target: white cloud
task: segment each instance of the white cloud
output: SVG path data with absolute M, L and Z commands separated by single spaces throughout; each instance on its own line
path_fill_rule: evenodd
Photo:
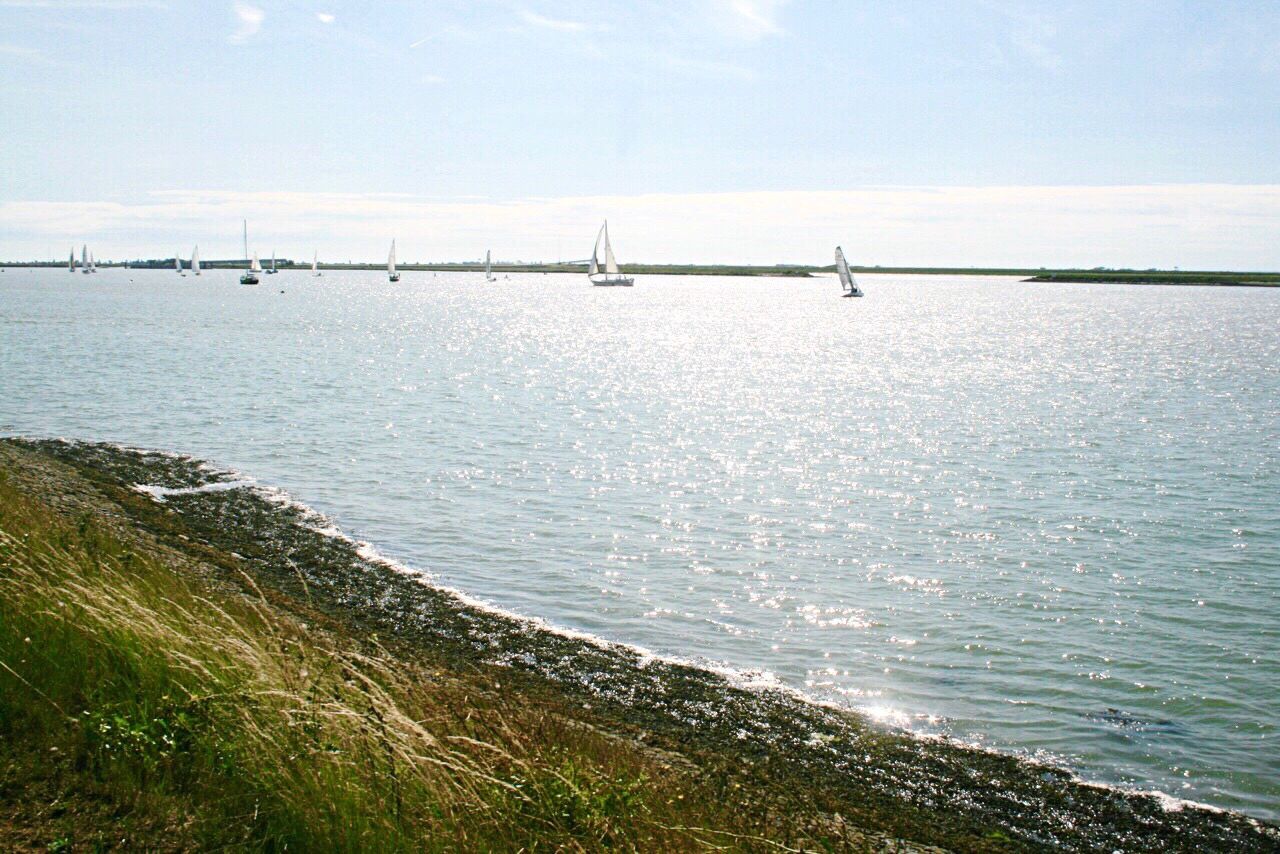
M 1115 186 L 892 187 L 820 192 L 799 191 L 479 200 L 440 200 L 393 194 L 162 192 L 138 203 L 92 202 L 0 202 L 0 258 L 34 257 L 52 246 L 87 240 L 102 247 L 102 257 L 163 257 L 177 244 L 199 242 L 214 257 L 237 257 L 240 219 L 245 215 L 283 254 L 308 255 L 314 245 L 330 258 L 378 259 L 393 233 L 408 257 L 438 260 L 473 258 L 488 245 L 508 258 L 556 260 L 558 246 L 566 258 L 584 258 L 601 220 L 607 215 L 620 257 L 629 261 L 734 263 L 829 262 L 831 247 L 841 243 L 854 263 L 874 265 L 1060 267 L 1108 266 L 1280 270 L 1280 244 L 1275 239 L 1275 223 L 1280 220 L 1280 185 L 1203 185 Z
M 555 19 L 543 16 L 528 10 L 520 10 L 518 14 L 524 22 L 533 26 L 565 32 L 580 32 L 588 29 L 587 24 L 578 21 L 562 19 Z
M 334 15 L 330 13 L 320 12 L 316 14 L 316 18 L 322 23 L 327 24 L 333 23 L 336 19 Z
M 265 13 L 262 9 L 243 2 L 236 2 L 233 6 L 233 11 L 238 23 L 237 29 L 228 39 L 233 43 L 244 43 L 259 32 L 265 17 Z
M 752 41 L 771 35 L 779 35 L 784 32 L 777 19 L 782 7 L 786 5 L 787 0 L 713 0 L 713 11 L 726 29 L 745 39 Z

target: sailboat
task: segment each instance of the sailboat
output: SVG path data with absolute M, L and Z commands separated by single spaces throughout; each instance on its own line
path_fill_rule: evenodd
M 278 273 L 276 262 L 276 258 L 273 249 L 270 268 L 265 271 L 267 275 L 273 275 Z
M 860 297 L 864 295 L 853 277 L 841 248 L 837 246 L 835 250 L 835 265 L 842 287 L 844 297 Z
M 74 248 L 72 247 L 70 254 L 69 262 L 69 266 L 68 268 L 70 272 L 74 273 L 76 269 L 76 261 L 75 257 Z
M 485 280 L 488 282 L 496 281 L 496 277 L 492 276 L 491 259 L 491 254 L 489 250 L 486 250 L 485 267 Z
M 588 270 L 588 278 L 594 286 L 633 286 L 634 278 L 621 274 L 612 249 L 608 234 L 606 219 L 599 233 L 593 251 Z M 603 269 L 600 263 L 600 250 L 602 242 L 604 247 L 604 262 Z
M 389 279 L 390 282 L 398 282 L 400 279 L 400 274 L 397 272 L 395 262 L 396 262 L 395 241 L 393 238 L 390 249 L 387 267 Z
M 89 274 L 93 272 L 91 268 L 86 244 L 82 244 L 81 263 L 81 270 L 83 274 Z
M 318 251 L 313 254 L 313 262 L 311 270 L 313 277 L 319 277 L 323 275 L 318 269 Z
M 198 244 L 193 249 L 191 262 L 191 266 L 194 276 L 201 276 L 201 271 L 198 250 Z
M 260 281 L 256 274 L 262 270 L 255 252 L 250 262 L 249 268 L 240 278 L 240 283 L 244 285 L 257 285 Z M 246 257 L 249 255 L 247 247 L 247 220 L 245 220 L 243 227 L 243 244 Z
M 183 277 L 186 275 L 183 268 L 182 262 L 179 255 L 175 252 L 175 268 L 179 275 Z

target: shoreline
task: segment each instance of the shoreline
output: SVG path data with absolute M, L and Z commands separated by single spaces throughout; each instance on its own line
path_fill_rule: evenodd
M 1017 277 L 1028 283 L 1129 284 L 1268 288 L 1280 286 L 1280 273 L 1256 271 L 1183 271 L 1118 269 L 1112 270 L 1089 269 L 919 267 L 905 266 L 850 266 L 854 275 L 891 275 Z M 625 264 L 625 272 L 636 275 L 791 278 L 812 278 L 835 274 L 834 266 L 779 265 L 651 264 Z M 557 263 L 505 263 L 492 265 L 494 275 L 515 273 L 556 274 L 587 274 L 587 264 Z M 485 268 L 482 262 L 442 262 L 438 263 L 397 263 L 400 272 L 452 272 L 483 273 Z M 156 270 L 173 273 L 174 258 L 157 260 L 100 264 L 100 269 Z M 317 268 L 322 271 L 384 271 L 385 262 L 323 263 Z M 214 260 L 202 262 L 203 270 L 242 270 L 248 263 L 242 260 Z M 19 262 L 0 265 L 17 269 L 65 269 L 65 262 Z M 280 262 L 279 270 L 310 271 L 310 263 Z
M 941 739 L 924 739 L 872 724 L 855 713 L 818 705 L 787 689 L 736 684 L 724 673 L 668 659 L 488 607 L 376 555 L 367 545 L 344 537 L 329 521 L 278 491 L 179 454 L 124 449 L 114 445 L 0 438 L 0 457 L 64 466 L 109 504 L 121 525 L 138 529 L 179 551 L 196 549 L 230 577 L 239 572 L 288 601 L 318 611 L 354 634 L 375 634 L 405 657 L 424 652 L 456 669 L 499 673 L 518 691 L 591 711 L 592 724 L 728 774 L 743 774 L 768 790 L 798 790 L 818 811 L 839 816 L 872 833 L 960 850 L 1057 848 L 1061 850 L 1280 850 L 1280 828 L 1241 814 L 1082 782 L 1058 768 Z

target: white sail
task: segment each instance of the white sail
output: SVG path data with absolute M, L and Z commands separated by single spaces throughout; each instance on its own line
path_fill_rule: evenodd
M 89 269 L 88 257 L 87 244 L 82 244 L 81 267 L 84 269 Z
M 393 239 L 390 249 L 388 258 L 387 267 L 388 273 L 394 275 L 396 272 L 396 263 L 395 240 Z
M 491 254 L 490 250 L 486 250 L 485 267 L 485 274 L 486 280 L 492 280 L 491 269 Z
M 201 272 L 198 249 L 198 245 L 193 247 L 191 263 L 191 267 L 194 275 L 199 276 Z
M 850 270 L 841 247 L 837 246 L 835 250 L 835 265 L 842 286 L 842 290 L 851 295 L 856 295 L 860 296 L 862 293 Z
M 92 253 L 89 253 L 89 264 L 88 269 L 92 272 L 96 272 L 97 270 L 95 261 Z
M 70 251 L 69 266 L 68 270 L 74 272 L 76 268 L 76 261 L 75 257 L 74 248 Z
M 175 270 L 180 273 L 182 273 L 183 269 L 182 261 L 178 253 L 175 253 Z
M 611 275 L 619 273 L 619 269 L 613 252 L 607 229 L 607 220 L 604 225 L 605 261 L 605 273 Z
M 600 245 L 605 236 L 605 230 L 607 227 L 607 221 L 598 233 L 597 239 L 593 248 L 592 256 L 589 264 L 588 275 L 593 276 L 597 275 L 600 269 L 598 260 Z
M 311 270 L 314 277 L 318 272 L 318 249 L 313 255 L 313 262 Z
M 273 249 L 273 253 L 271 259 L 271 269 L 272 273 L 277 271 L 276 258 Z
M 261 272 L 262 270 L 257 253 L 255 252 L 252 256 L 249 271 L 256 272 Z

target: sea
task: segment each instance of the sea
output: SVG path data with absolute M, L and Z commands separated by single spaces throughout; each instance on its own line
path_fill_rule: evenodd
M 1002 277 L 862 275 L 863 299 L 842 299 L 834 278 L 639 277 L 634 288 L 592 288 L 583 275 L 407 272 L 393 285 L 381 271 L 286 271 L 245 287 L 229 269 L 180 278 L 172 271 L 103 269 L 96 275 L 11 267 L 0 274 L 0 434 L 106 441 L 191 454 L 289 493 L 388 557 L 495 607 L 652 652 L 742 674 L 928 737 L 942 736 L 1067 767 L 1083 778 L 1280 819 L 1280 289 L 1031 283 Z

